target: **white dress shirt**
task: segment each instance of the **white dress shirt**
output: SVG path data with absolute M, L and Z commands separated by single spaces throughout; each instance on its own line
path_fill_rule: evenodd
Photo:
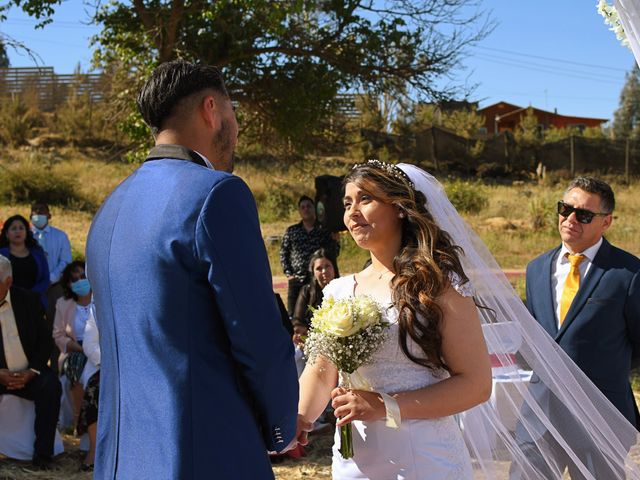
M 7 292 L 6 301 L 0 308 L 0 327 L 2 330 L 2 339 L 7 369 L 13 372 L 26 370 L 30 365 L 23 349 L 16 323 L 14 314 L 11 303 L 10 292 Z
M 566 254 L 571 253 L 566 246 L 563 244 L 552 265 L 552 286 L 554 294 L 553 303 L 554 301 L 554 309 L 556 316 L 556 323 L 560 328 L 560 303 L 566 279 L 570 272 L 571 266 Z M 602 236 L 597 243 L 582 252 L 575 252 L 587 257 L 579 264 L 580 280 L 581 285 L 589 270 L 591 264 L 598 252 L 603 241 Z
M 52 284 L 59 281 L 63 270 L 72 260 L 71 246 L 67 234 L 61 230 L 47 224 L 43 230 L 33 227 L 31 228 L 35 238 L 43 249 L 46 256 L 50 274 L 50 281 Z
M 84 333 L 83 350 L 89 361 L 92 364 L 99 369 L 101 356 L 99 341 L 99 334 L 96 323 L 95 316 L 95 308 L 92 304 L 86 324 Z
M 194 152 L 200 156 L 203 160 L 209 169 L 215 170 L 215 169 L 208 159 L 207 157 L 197 151 L 194 150 Z
M 86 324 L 89 316 L 90 315 L 90 311 L 93 305 L 93 301 L 86 306 L 83 306 L 79 304 L 76 304 L 76 312 L 74 320 L 74 331 L 77 341 L 79 342 L 83 341 L 84 337 Z

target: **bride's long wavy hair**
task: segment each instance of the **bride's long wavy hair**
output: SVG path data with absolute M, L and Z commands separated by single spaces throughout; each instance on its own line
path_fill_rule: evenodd
M 393 265 L 395 274 L 391 282 L 392 300 L 399 313 L 399 341 L 401 349 L 410 360 L 434 371 L 448 368 L 443 358 L 441 326 L 443 314 L 436 300 L 450 285 L 450 274 L 458 275 L 462 284 L 469 281 L 461 265 L 459 257 L 462 252 L 459 246 L 454 245 L 449 235 L 436 224 L 427 208 L 425 195 L 413 188 L 405 174 L 395 166 L 368 163 L 354 167 L 344 179 L 343 184 L 353 183 L 381 202 L 396 206 L 403 213 L 401 249 L 394 258 Z M 408 336 L 420 347 L 425 356 L 417 356 L 408 349 Z

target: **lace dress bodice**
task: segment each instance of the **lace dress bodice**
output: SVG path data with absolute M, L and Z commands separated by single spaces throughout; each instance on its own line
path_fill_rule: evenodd
M 345 461 L 338 451 L 339 436 L 336 430 L 336 442 L 333 449 L 332 474 L 334 479 L 351 480 L 469 480 L 473 477 L 470 457 L 456 421 L 452 415 L 430 419 L 403 419 L 400 428 L 388 428 L 383 420 L 363 422 L 356 420 L 352 422 L 355 456 Z M 390 296 L 386 299 L 376 299 L 381 306 L 384 319 L 390 324 L 387 337 L 370 362 L 358 369 L 351 380 L 363 379 L 367 384 L 367 389 L 379 392 L 392 393 L 419 389 L 446 379 L 450 375 L 444 370 L 435 372 L 409 360 L 400 347 L 399 340 L 398 312 L 393 305 Z M 351 275 L 334 280 L 324 290 L 324 298 L 332 297 L 337 300 L 354 296 L 355 276 Z M 473 295 L 472 288 L 452 278 L 450 283 L 463 296 Z M 407 344 L 409 351 L 419 357 L 424 355 L 421 349 L 409 338 Z
M 446 370 L 435 372 L 410 360 L 403 352 L 400 346 L 399 339 L 398 310 L 392 305 L 390 296 L 386 299 L 376 299 L 382 307 L 382 313 L 384 320 L 390 324 L 386 340 L 374 356 L 371 362 L 358 369 L 358 374 L 366 380 L 373 391 L 392 393 L 418 389 L 436 383 L 449 376 Z M 356 279 L 354 275 L 334 279 L 323 291 L 325 298 L 331 296 L 337 300 L 353 296 Z M 464 296 L 473 296 L 473 288 L 468 284 L 461 285 L 458 279 L 454 277 L 451 282 L 453 287 Z M 414 341 L 408 338 L 407 343 L 408 348 L 412 355 L 420 357 L 425 355 Z

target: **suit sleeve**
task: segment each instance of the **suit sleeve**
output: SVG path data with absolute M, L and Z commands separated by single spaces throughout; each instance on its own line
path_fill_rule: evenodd
M 40 301 L 34 301 L 30 307 L 33 317 L 32 319 L 36 326 L 37 336 L 36 348 L 31 358 L 29 358 L 29 368 L 33 368 L 37 370 L 42 370 L 46 365 L 50 355 L 52 346 L 52 342 L 51 331 L 46 320 L 44 308 Z
M 230 342 L 231 353 L 237 363 L 252 397 L 267 449 L 273 451 L 281 451 L 295 437 L 297 416 L 298 386 L 292 340 L 283 327 L 273 291 L 271 273 L 264 243 L 262 238 L 254 199 L 246 184 L 237 177 L 228 177 L 217 184 L 210 193 L 201 211 L 196 233 L 197 256 L 210 265 L 208 275 L 209 282 L 214 292 Z
M 640 271 L 635 273 L 630 283 L 629 289 L 627 293 L 627 297 L 625 305 L 625 319 L 629 336 L 634 348 L 634 357 L 640 357 Z
M 525 303 L 526 307 L 531 315 L 535 318 L 532 303 L 533 301 L 531 283 L 532 283 L 531 279 L 530 264 L 526 267 L 525 282 Z
M 59 280 L 66 265 L 72 262 L 72 254 L 70 242 L 68 236 L 63 231 L 59 230 L 60 246 L 60 253 L 58 263 L 53 269 L 50 273 L 50 282 L 53 283 Z
M 39 249 L 37 250 L 33 249 L 33 254 L 36 259 L 37 264 L 38 268 L 38 273 L 35 285 L 33 286 L 32 291 L 36 292 L 41 295 L 43 299 L 43 303 L 46 303 L 46 296 L 45 294 L 50 284 L 50 275 L 47 261 L 43 251 Z

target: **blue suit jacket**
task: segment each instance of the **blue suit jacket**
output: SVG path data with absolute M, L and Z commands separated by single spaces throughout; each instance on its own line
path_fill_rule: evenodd
M 561 328 L 558 330 L 553 302 L 552 265 L 560 246 L 536 258 L 527 266 L 526 279 L 527 307 L 534 317 L 590 379 L 633 425 L 637 427 L 636 414 L 637 409 L 629 381 L 629 376 L 633 352 L 640 344 L 640 259 L 612 245 L 605 238 L 568 311 Z
M 145 163 L 112 192 L 93 221 L 87 244 L 88 273 L 93 287 L 101 348 L 101 382 L 95 478 L 195 479 L 215 478 L 254 479 L 274 478 L 266 450 L 282 450 L 294 436 L 297 416 L 298 386 L 291 338 L 285 333 L 275 301 L 267 255 L 261 235 L 254 199 L 245 183 L 238 177 L 208 169 L 189 160 L 166 158 Z M 176 158 L 180 158 L 188 150 L 171 145 Z

